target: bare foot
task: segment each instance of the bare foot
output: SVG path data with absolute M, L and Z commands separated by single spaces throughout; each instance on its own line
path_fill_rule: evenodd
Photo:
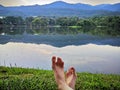
M 75 90 L 75 84 L 77 76 L 76 72 L 75 71 L 74 67 L 73 67 L 69 68 L 69 69 L 66 73 L 66 82 L 68 86 Z
M 66 75 L 67 79 L 66 78 L 67 82 L 67 84 L 65 80 L 64 67 L 64 63 L 61 58 L 58 57 L 57 59 L 54 55 L 52 58 L 52 68 L 54 72 L 55 79 L 58 86 L 58 89 L 61 90 L 74 90 L 72 89 L 76 86 L 72 86 L 75 85 L 75 81 L 73 80 L 76 80 L 74 73 L 75 73 L 75 70 L 71 69 L 70 69 Z M 72 71 L 72 75 L 71 73 Z
M 55 56 L 53 56 L 52 59 L 52 68 L 54 72 L 55 79 L 58 85 L 60 85 L 64 83 L 65 83 L 65 79 L 64 70 L 64 63 L 61 58 L 58 57 L 57 60 Z

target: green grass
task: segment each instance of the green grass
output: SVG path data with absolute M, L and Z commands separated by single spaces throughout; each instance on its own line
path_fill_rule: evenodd
M 57 90 L 57 86 L 54 79 L 54 75 L 52 71 L 46 70 L 30 69 L 25 68 L 9 67 L 2 67 L 1 65 L 0 70 L 0 90 Z M 76 86 L 76 90 L 120 90 L 120 75 L 106 74 L 100 74 L 84 73 L 77 73 L 78 78 L 77 79 Z

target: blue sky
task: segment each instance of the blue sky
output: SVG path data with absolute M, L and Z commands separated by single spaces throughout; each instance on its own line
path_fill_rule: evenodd
M 82 3 L 94 5 L 103 4 L 109 4 L 120 3 L 120 0 L 0 0 L 0 4 L 6 6 L 15 6 L 26 5 L 30 5 L 39 4 L 40 5 L 47 4 L 57 1 L 62 1 L 70 3 Z

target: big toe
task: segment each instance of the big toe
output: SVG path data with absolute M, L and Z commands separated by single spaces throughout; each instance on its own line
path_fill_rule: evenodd
M 59 66 L 63 68 L 64 67 L 64 63 L 61 58 L 58 57 L 57 59 L 57 63 L 55 63 Z
M 66 73 L 66 77 L 68 77 L 72 75 L 75 77 L 77 77 L 76 72 L 74 67 L 71 67 L 71 69 L 70 67 Z

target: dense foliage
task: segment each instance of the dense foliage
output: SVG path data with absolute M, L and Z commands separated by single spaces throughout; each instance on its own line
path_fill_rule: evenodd
M 98 17 L 86 18 L 70 17 L 28 17 L 24 19 L 21 17 L 8 16 L 0 19 L 0 23 L 6 25 L 25 25 L 40 26 L 57 26 L 55 25 L 62 26 L 74 26 L 87 27 L 91 27 L 95 26 L 94 27 L 98 26 L 111 27 L 118 28 L 119 30 L 120 26 L 120 16 L 112 16 Z
M 1 65 L 0 70 L 0 90 L 57 90 L 57 86 L 55 82 L 53 72 L 51 71 L 46 70 L 32 69 L 21 68 L 9 67 L 2 67 Z M 120 90 L 120 75 L 104 74 L 99 74 L 83 73 L 77 73 L 78 79 L 77 77 L 76 89 L 74 90 Z
M 0 34 L 5 33 L 3 34 L 13 35 L 18 34 L 22 34 L 26 32 L 32 34 L 40 34 L 48 32 L 58 32 L 62 34 L 66 34 L 71 33 L 69 34 L 77 33 L 75 34 L 82 33 L 86 33 L 94 35 L 99 35 L 106 36 L 104 35 L 116 36 L 120 36 L 120 16 L 115 16 L 97 17 L 87 18 L 69 17 L 30 17 L 24 18 L 20 17 L 8 16 L 9 17 L 0 18 Z

